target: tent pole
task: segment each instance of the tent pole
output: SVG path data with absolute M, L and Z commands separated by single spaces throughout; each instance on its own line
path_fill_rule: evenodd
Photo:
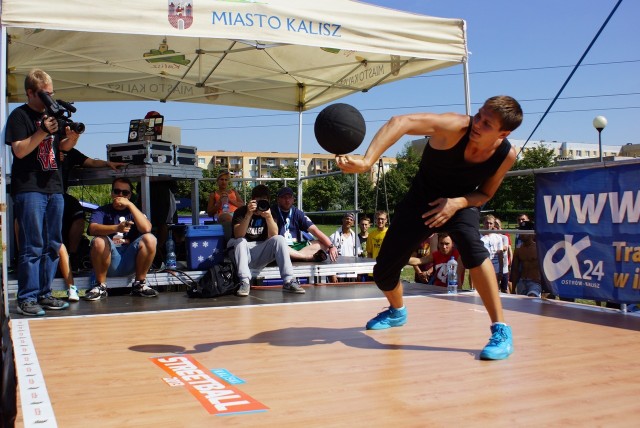
M 0 195 L 0 217 L 2 226 L 1 231 L 1 238 L 3 243 L 7 243 L 7 231 L 14 228 L 9 226 L 7 212 L 7 196 L 6 192 L 8 157 L 8 147 L 4 143 L 0 149 L 0 172 L 1 176 Z M 3 141 L 5 140 L 6 122 L 8 115 L 8 104 L 7 89 L 8 67 L 3 67 L 2 71 L 4 78 L 0 79 L 0 93 L 5 96 L 0 104 L 0 124 L 2 131 L 0 134 Z M 7 252 L 8 245 L 2 245 L 2 281 L 3 297 L 4 313 L 9 315 L 8 292 L 8 266 L 10 262 Z M 6 27 L 0 25 L 0 64 L 7 64 L 7 32 Z
M 303 111 L 301 106 L 299 109 L 299 115 L 298 138 L 298 151 L 297 174 L 297 184 L 298 188 L 297 197 L 297 206 L 299 210 L 302 210 L 302 201 L 303 197 L 302 190 L 301 171 L 302 165 L 302 113 Z
M 470 89 L 469 76 L 468 59 L 465 59 L 462 64 L 463 66 L 464 85 L 465 97 L 465 106 L 467 115 L 471 115 L 471 108 Z

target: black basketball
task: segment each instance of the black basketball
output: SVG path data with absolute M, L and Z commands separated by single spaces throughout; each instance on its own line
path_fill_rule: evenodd
M 328 152 L 338 155 L 350 153 L 359 147 L 363 140 L 366 132 L 366 126 L 365 121 L 362 115 L 357 109 L 350 105 L 342 103 L 337 103 L 328 106 L 321 111 L 317 117 L 315 122 L 314 129 L 315 136 L 320 146 Z

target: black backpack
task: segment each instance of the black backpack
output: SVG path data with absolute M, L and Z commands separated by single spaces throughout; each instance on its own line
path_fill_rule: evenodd
M 187 296 L 194 298 L 208 298 L 217 297 L 234 293 L 238 290 L 239 286 L 235 264 L 231 258 L 225 257 L 222 263 L 214 265 L 208 269 L 198 282 L 193 281 L 187 285 Z

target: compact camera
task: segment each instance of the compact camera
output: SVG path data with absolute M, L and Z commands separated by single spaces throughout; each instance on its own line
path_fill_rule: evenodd
M 262 200 L 257 200 L 257 210 L 262 212 L 266 211 L 270 209 L 270 204 L 268 200 L 260 199 Z
M 76 133 L 81 134 L 85 131 L 85 126 L 83 123 L 75 122 L 70 119 L 73 112 L 74 114 L 77 110 L 71 103 L 60 100 L 54 100 L 46 91 L 39 91 L 38 95 L 46 107 L 47 115 L 54 117 L 58 120 L 58 127 L 63 130 L 67 126 Z

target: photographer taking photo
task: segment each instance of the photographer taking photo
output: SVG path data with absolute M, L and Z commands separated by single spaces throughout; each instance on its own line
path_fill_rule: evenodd
M 258 185 L 253 188 L 250 201 L 244 206 L 239 207 L 234 213 L 232 222 L 233 232 L 233 238 L 229 240 L 227 247 L 233 249 L 240 285 L 237 296 L 248 296 L 250 291 L 251 269 L 260 269 L 275 260 L 278 266 L 283 283 L 282 291 L 304 295 L 305 291 L 294 276 L 287 243 L 284 237 L 278 234 L 278 227 L 271 213 L 269 201 L 269 188 L 264 185 Z
M 55 310 L 66 309 L 70 304 L 52 297 L 51 286 L 59 263 L 59 251 L 62 240 L 61 230 L 63 210 L 63 180 L 58 159 L 60 150 L 71 150 L 77 143 L 80 134 L 67 126 L 60 130 L 58 118 L 46 115 L 46 107 L 38 93 L 45 92 L 50 98 L 54 93 L 52 78 L 42 70 L 34 69 L 25 78 L 26 103 L 13 110 L 6 123 L 5 143 L 11 146 L 13 157 L 11 176 L 11 193 L 14 203 L 14 214 L 19 225 L 18 242 L 18 289 L 17 300 L 19 313 L 28 316 L 45 316 L 45 309 Z

